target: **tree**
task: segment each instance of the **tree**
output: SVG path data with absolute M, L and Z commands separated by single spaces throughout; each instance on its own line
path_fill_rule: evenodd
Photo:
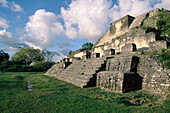
M 14 47 L 18 49 L 19 51 L 20 48 L 24 48 L 29 47 L 27 44 L 23 43 L 15 43 Z
M 41 52 L 44 57 L 44 60 L 47 61 L 52 61 L 53 57 L 57 54 L 58 54 L 58 53 L 44 49 L 45 50 L 41 50 L 43 51 Z
M 19 51 L 14 54 L 11 58 L 12 61 L 18 64 L 26 65 L 30 65 L 30 64 L 35 62 L 38 61 L 44 60 L 44 56 L 41 54 L 41 50 L 37 49 L 34 49 L 30 47 L 25 47 L 27 48 L 20 48 Z
M 8 53 L 6 53 L 2 50 L 0 50 L 0 63 L 5 60 L 8 60 L 9 58 L 9 57 Z
M 82 49 L 83 48 L 91 49 L 93 46 L 93 44 L 89 42 L 85 43 L 82 45 Z
M 69 55 L 74 51 L 72 51 L 70 49 L 69 54 Z
M 35 62 L 33 66 L 34 66 L 37 71 L 44 72 L 46 71 L 54 65 L 56 63 L 49 61 L 37 61 L 39 62 Z

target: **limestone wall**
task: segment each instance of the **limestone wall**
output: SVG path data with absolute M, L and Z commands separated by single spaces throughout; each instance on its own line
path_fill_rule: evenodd
M 138 74 L 143 78 L 142 87 L 143 90 L 146 90 L 153 93 L 163 94 L 165 90 L 166 91 L 170 85 L 169 78 L 170 80 L 170 70 L 167 70 L 163 68 L 162 64 L 161 64 L 153 59 L 148 55 L 138 55 L 140 59 L 139 61 L 138 70 Z
M 134 19 L 134 17 L 128 15 L 124 17 L 123 17 L 116 21 L 110 24 L 110 36 L 116 33 L 117 34 L 121 32 L 122 31 L 127 30 Z
M 134 17 L 128 15 L 124 17 L 123 17 L 116 21 L 111 23 L 110 25 L 110 29 L 102 36 L 94 46 L 98 46 L 102 45 L 106 43 L 111 43 L 111 41 L 113 38 L 117 38 L 116 37 L 121 35 L 127 32 L 129 28 L 130 25 L 134 19 Z
M 101 55 L 105 54 L 102 52 L 105 50 L 111 49 L 115 49 L 115 53 L 122 52 L 122 47 L 123 47 L 128 44 L 134 43 L 136 45 L 136 49 L 149 48 L 149 43 L 152 42 L 156 41 L 157 36 L 158 35 L 153 32 L 147 33 L 146 32 L 146 31 L 140 28 L 135 28 L 128 31 L 128 32 L 115 38 L 112 38 L 110 43 L 106 43 L 102 45 L 98 46 L 96 46 L 94 47 L 92 52 L 95 53 L 101 53 Z
M 77 58 L 83 59 L 82 58 L 87 55 L 88 55 L 89 57 L 90 53 L 92 51 L 86 48 L 82 48 L 82 49 L 77 50 L 68 55 L 67 58 L 74 58 L 72 57 Z
M 104 72 L 99 72 L 97 75 L 97 87 L 99 87 L 99 88 L 108 90 L 120 93 L 131 91 L 137 90 L 141 89 L 141 85 L 142 81 L 141 77 L 138 74 L 134 73 L 126 73 L 111 71 L 102 71 Z
M 82 58 L 84 54 L 83 52 L 79 52 L 81 53 L 77 53 L 72 56 L 75 57 L 80 57 L 82 60 Z

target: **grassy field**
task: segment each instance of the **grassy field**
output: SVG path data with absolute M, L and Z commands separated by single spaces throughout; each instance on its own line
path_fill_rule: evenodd
M 123 112 L 126 113 L 137 113 L 141 112 L 154 113 L 152 112 L 159 113 L 166 113 L 170 112 L 170 101 L 168 100 L 161 102 L 159 101 L 161 97 L 151 95 L 140 92 L 133 92 L 122 94 L 115 93 L 109 92 L 104 92 L 103 90 L 96 88 L 88 88 L 82 89 L 78 87 L 51 77 L 45 76 L 41 73 L 34 73 L 27 72 L 13 73 L 10 72 L 6 73 L 1 73 L 0 76 L 0 112 L 9 113 L 19 113 L 24 112 L 41 113 L 45 112 L 50 113 L 69 113 L 73 112 L 80 113 L 119 113 Z M 33 86 L 33 91 L 27 91 L 27 81 L 30 81 Z

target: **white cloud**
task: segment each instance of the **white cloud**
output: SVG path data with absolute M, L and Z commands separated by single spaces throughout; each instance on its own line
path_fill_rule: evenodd
M 63 32 L 63 28 L 62 24 L 58 22 L 58 18 L 55 14 L 51 12 L 47 12 L 43 9 L 42 9 L 35 11 L 35 14 L 29 17 L 29 22 L 27 22 L 25 29 L 26 34 L 22 37 L 21 38 L 24 42 L 30 46 L 38 48 L 38 47 L 42 49 L 45 48 L 52 46 L 53 46 L 54 43 L 58 35 L 59 36 Z
M 0 27 L 4 28 L 4 29 L 8 28 L 9 25 L 8 24 L 7 20 L 4 19 L 0 17 Z
M 68 48 L 59 48 L 58 50 L 60 55 L 61 54 L 67 56 L 71 50 Z
M 119 0 L 119 1 L 118 5 L 113 5 L 115 6 L 111 8 L 110 11 L 110 17 L 111 17 L 113 21 L 122 17 L 128 14 L 133 16 L 137 16 L 144 13 L 149 11 L 155 8 L 161 8 L 170 9 L 170 1 L 168 0 Z
M 72 45 L 70 44 L 65 38 L 63 42 L 60 42 L 56 44 L 60 47 L 58 48 L 62 48 L 67 47 Z
M 77 38 L 81 38 L 86 39 L 92 42 L 95 42 L 98 38 L 102 36 L 106 30 L 110 22 L 114 21 L 128 14 L 133 16 L 137 16 L 155 8 L 159 7 L 160 8 L 170 9 L 170 1 L 168 0 L 118 0 L 118 4 L 117 5 L 112 2 L 109 0 L 72 0 L 67 9 L 66 9 L 62 7 L 61 10 L 61 14 L 63 18 L 66 30 L 65 29 L 65 33 L 67 37 L 72 39 Z
M 110 11 L 110 16 L 112 19 L 113 20 L 119 19 L 120 18 L 128 14 L 133 16 L 137 16 L 150 10 L 153 9 L 150 2 L 149 1 L 151 0 L 119 0 L 119 1 L 118 5 L 113 5 L 115 6 L 111 8 Z
M 158 8 L 164 8 L 170 10 L 170 0 L 158 0 L 161 2 L 159 3 L 158 3 L 153 7 Z
M 0 2 L 2 5 L 0 6 L 4 7 L 9 8 L 14 12 L 22 12 L 23 10 L 23 9 L 20 5 L 16 4 L 13 0 L 12 2 L 5 0 L 0 0 Z
M 4 29 L 5 30 L 0 30 L 0 43 L 4 45 L 14 47 L 17 42 L 18 44 L 18 39 L 15 38 L 15 36 L 14 38 L 10 32 L 8 32 Z
M 98 37 L 104 33 L 106 29 L 106 24 L 108 20 L 108 17 L 109 9 L 111 6 L 112 2 L 107 0 L 72 0 L 72 2 L 67 9 L 61 8 L 61 14 L 64 20 L 65 24 L 66 31 L 65 32 L 66 36 L 72 39 L 76 38 L 80 38 L 87 39 L 93 42 L 96 41 L 96 37 Z
M 0 4 L 1 3 L 3 7 L 8 7 L 7 3 L 9 3 L 5 0 L 0 0 Z
M 66 56 L 60 53 L 60 55 L 56 55 L 53 57 L 53 61 L 54 61 L 58 62 L 64 58 L 66 58 Z
M 10 9 L 14 12 L 22 12 L 23 10 L 23 9 L 20 5 L 16 4 L 13 0 L 12 2 L 9 2 L 10 6 Z

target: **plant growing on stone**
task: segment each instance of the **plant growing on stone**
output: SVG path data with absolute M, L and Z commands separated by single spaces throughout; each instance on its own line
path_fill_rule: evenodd
M 82 47 L 82 48 L 91 49 L 93 46 L 93 44 L 89 42 L 87 42 L 83 44 Z
M 157 20 L 156 24 L 159 30 L 161 30 L 162 29 L 165 24 L 166 26 L 166 22 L 162 20 Z

